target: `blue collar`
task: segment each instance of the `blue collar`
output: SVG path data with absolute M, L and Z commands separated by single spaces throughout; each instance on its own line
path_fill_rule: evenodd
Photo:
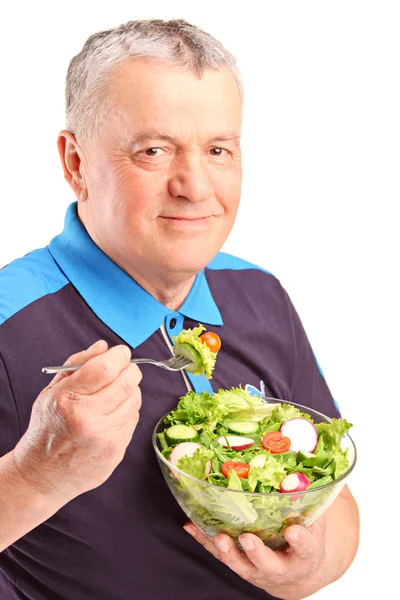
M 136 348 L 153 334 L 173 312 L 159 302 L 140 286 L 115 263 L 94 243 L 81 223 L 77 214 L 77 203 L 75 202 L 68 207 L 63 232 L 50 241 L 49 250 L 58 265 L 96 315 L 132 347 Z M 184 303 L 176 314 L 182 315 L 200 323 L 215 325 L 223 325 L 221 314 L 213 298 L 203 270 L 196 277 L 193 285 Z

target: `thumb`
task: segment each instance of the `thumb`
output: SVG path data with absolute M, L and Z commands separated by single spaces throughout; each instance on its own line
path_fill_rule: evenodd
M 99 355 L 107 351 L 109 346 L 105 340 L 99 340 L 86 349 L 72 355 L 62 364 L 66 366 L 82 365 L 89 361 L 90 359 Z M 48 390 L 67 377 L 73 374 L 73 371 L 69 372 L 61 372 L 56 374 L 47 387 Z

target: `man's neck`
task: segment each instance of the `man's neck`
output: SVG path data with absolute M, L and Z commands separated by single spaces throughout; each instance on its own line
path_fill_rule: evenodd
M 164 279 L 152 282 L 144 278 L 137 274 L 134 275 L 128 272 L 129 275 L 144 289 L 159 302 L 171 310 L 176 312 L 181 307 L 190 291 L 195 279 L 195 275 L 189 277 L 191 278 L 178 282 Z

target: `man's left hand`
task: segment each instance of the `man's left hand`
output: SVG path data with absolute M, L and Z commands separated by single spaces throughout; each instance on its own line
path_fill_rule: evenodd
M 232 538 L 224 534 L 218 534 L 213 541 L 204 534 L 191 522 L 185 524 L 184 528 L 198 542 L 215 557 L 229 567 L 244 579 L 272 595 L 285 600 L 299 600 L 313 594 L 325 584 L 323 575 L 326 571 L 325 535 L 326 527 L 326 518 L 323 514 L 313 525 L 306 528 L 300 525 L 292 525 L 285 530 L 284 535 L 288 545 L 284 550 L 273 551 L 269 548 L 256 536 L 249 533 L 241 534 L 239 540 L 244 552 L 239 550 Z

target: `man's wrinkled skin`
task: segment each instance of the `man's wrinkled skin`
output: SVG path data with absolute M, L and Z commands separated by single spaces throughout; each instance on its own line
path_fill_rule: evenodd
M 86 351 L 71 356 L 67 364 L 83 364 L 82 368 L 72 374 L 59 373 L 41 393 L 33 405 L 29 428 L 13 451 L 13 458 L 22 476 L 42 493 L 71 499 L 102 484 L 111 474 L 122 459 L 138 422 L 141 403 L 141 394 L 139 386 L 142 377 L 137 365 L 128 363 L 132 353 L 127 346 L 116 346 L 107 351 L 106 341 L 99 341 Z

